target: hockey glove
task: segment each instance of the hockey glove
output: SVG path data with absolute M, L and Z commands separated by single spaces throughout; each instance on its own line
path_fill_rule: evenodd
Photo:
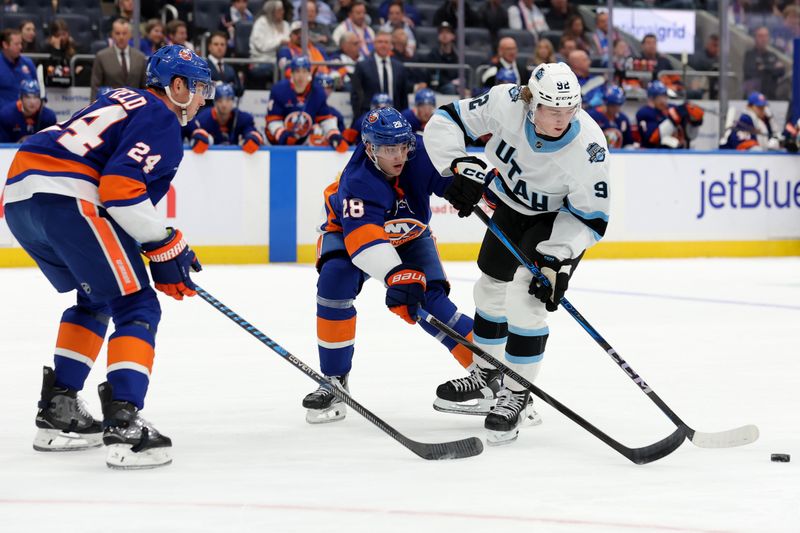
M 458 212 L 458 216 L 463 218 L 470 215 L 474 206 L 480 201 L 484 190 L 484 184 L 487 174 L 487 165 L 477 157 L 468 156 L 459 158 L 453 160 L 450 167 L 453 173 L 453 180 L 444 193 L 443 197 L 450 202 Z
M 242 146 L 243 151 L 249 154 L 256 152 L 263 143 L 263 140 L 261 136 L 258 132 L 249 132 L 244 138 L 244 143 Z
M 574 259 L 560 260 L 553 256 L 540 254 L 538 251 L 534 251 L 532 258 L 536 265 L 549 282 L 549 286 L 544 286 L 535 276 L 530 285 L 528 292 L 536 298 L 545 304 L 547 311 L 554 312 L 558 307 L 560 300 L 564 295 L 567 289 L 573 270 L 578 264 L 580 257 Z
M 415 266 L 405 264 L 401 264 L 389 271 L 384 280 L 387 286 L 386 299 L 386 304 L 392 312 L 398 315 L 410 324 L 414 324 L 418 306 L 425 303 L 426 278 L 424 272 Z
M 340 134 L 332 134 L 329 139 L 330 146 L 340 153 L 344 153 L 349 147 L 349 145 Z
M 278 137 L 277 144 L 282 145 L 293 145 L 297 143 L 297 138 L 294 132 L 286 130 Z
M 346 128 L 342 134 L 343 138 L 351 145 L 357 143 L 360 136 L 358 131 L 352 128 Z
M 208 149 L 210 142 L 209 135 L 205 130 L 201 129 L 196 129 L 192 134 L 192 149 L 195 153 L 199 154 L 203 154 Z
M 202 271 L 202 267 L 196 256 L 183 239 L 182 232 L 173 228 L 167 228 L 169 232 L 168 237 L 161 241 L 142 244 L 142 253 L 150 259 L 150 270 L 156 289 L 178 300 L 182 300 L 184 295 L 193 297 L 196 293 L 195 287 L 189 275 L 190 269 L 196 272 Z

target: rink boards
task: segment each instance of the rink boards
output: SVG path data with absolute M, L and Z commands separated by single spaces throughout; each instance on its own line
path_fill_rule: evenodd
M 612 182 L 611 220 L 606 237 L 588 252 L 586 257 L 605 258 L 783 256 L 800 254 L 800 158 L 790 154 L 713 152 L 619 151 L 610 155 Z M 249 156 L 237 148 L 214 147 L 201 156 L 187 150 L 169 195 L 158 206 L 172 226 L 179 227 L 205 263 L 313 262 L 315 254 L 316 229 L 322 221 L 323 189 L 334 180 L 350 156 L 325 149 L 270 147 Z M 474 260 L 485 229 L 477 218 L 459 219 L 444 199 L 432 198 L 433 218 L 430 222 L 444 260 Z M 13 240 L 0 208 L 0 266 L 21 266 L 34 264 Z M 0 145 L 0 175 L 3 182 L 16 149 L 11 145 Z

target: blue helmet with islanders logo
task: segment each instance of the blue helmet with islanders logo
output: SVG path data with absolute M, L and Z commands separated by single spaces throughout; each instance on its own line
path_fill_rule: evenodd
M 393 107 L 380 108 L 369 112 L 362 122 L 362 140 L 364 144 L 369 143 L 374 147 L 389 145 L 396 145 L 407 144 L 409 149 L 408 154 L 408 160 L 415 156 L 416 138 L 409 123 L 403 115 Z
M 189 49 L 179 45 L 167 45 L 155 52 L 148 60 L 146 71 L 146 86 L 164 89 L 169 95 L 169 88 L 172 81 L 175 77 L 185 78 L 190 92 L 197 93 L 198 83 L 203 83 L 201 93 L 205 99 L 213 99 L 215 92 L 215 87 L 211 80 L 211 73 L 207 62 Z

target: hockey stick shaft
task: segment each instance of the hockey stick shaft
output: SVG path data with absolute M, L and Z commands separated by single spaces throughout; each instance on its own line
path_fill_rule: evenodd
M 480 454 L 483 449 L 482 441 L 475 437 L 444 443 L 424 443 L 415 441 L 403 435 L 352 398 L 347 392 L 334 385 L 327 379 L 283 348 L 277 343 L 200 287 L 196 286 L 197 293 L 201 298 L 268 347 L 284 359 L 320 385 L 329 387 L 333 394 L 337 398 L 401 444 L 422 458 L 430 460 L 452 459 L 468 457 Z
M 758 429 L 754 426 L 745 426 L 716 434 L 697 432 L 686 424 L 655 392 L 644 380 L 619 354 L 564 296 L 558 301 L 562 306 L 628 376 L 659 408 L 676 426 L 685 428 L 687 436 L 692 442 L 704 447 L 722 447 L 743 445 L 753 441 L 758 437 Z M 549 280 L 531 260 L 527 258 L 522 250 L 508 238 L 495 222 L 477 206 L 472 210 L 484 223 L 492 234 L 511 252 L 520 263 L 528 269 L 539 282 L 546 286 L 550 286 Z M 727 445 L 722 441 L 726 441 L 727 434 Z
M 589 422 L 565 405 L 514 371 L 448 326 L 421 308 L 418 312 L 420 319 L 425 321 L 445 335 L 467 348 L 479 357 L 499 370 L 505 375 L 511 378 L 600 440 L 636 464 L 645 464 L 662 458 L 676 450 L 682 443 L 685 437 L 684 429 L 680 427 L 666 438 L 654 444 L 639 448 L 631 448 L 624 445 L 614 439 Z

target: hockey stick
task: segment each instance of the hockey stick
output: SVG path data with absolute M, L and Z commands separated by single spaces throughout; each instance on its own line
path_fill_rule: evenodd
M 616 363 L 667 416 L 676 426 L 685 428 L 687 438 L 695 445 L 705 448 L 721 448 L 734 447 L 749 444 L 758 439 L 759 433 L 758 428 L 754 425 L 748 425 L 720 432 L 699 432 L 688 426 L 645 382 L 566 298 L 562 297 L 559 302 L 564 308 Z M 519 262 L 529 270 L 539 282 L 546 286 L 550 285 L 549 281 L 541 272 L 504 233 L 480 208 L 476 207 L 472 210 L 486 225 L 491 232 L 497 237 L 516 258 Z
M 650 445 L 638 448 L 630 448 L 615 440 L 540 388 L 530 382 L 448 326 L 424 310 L 419 308 L 418 313 L 421 320 L 426 321 L 442 333 L 467 348 L 483 360 L 491 364 L 500 371 L 514 380 L 606 444 L 636 464 L 646 464 L 665 457 L 680 447 L 685 438 L 685 429 L 680 427 L 674 432 L 662 440 Z
M 196 289 L 199 296 L 261 342 L 278 354 L 295 367 L 322 386 L 328 386 L 336 397 L 404 446 L 423 459 L 432 460 L 438 460 L 464 458 L 479 455 L 483 450 L 482 441 L 476 437 L 471 437 L 456 441 L 441 443 L 425 443 L 412 440 L 400 433 L 355 400 L 344 390 L 331 385 L 330 381 L 301 361 L 207 292 L 198 286 Z

